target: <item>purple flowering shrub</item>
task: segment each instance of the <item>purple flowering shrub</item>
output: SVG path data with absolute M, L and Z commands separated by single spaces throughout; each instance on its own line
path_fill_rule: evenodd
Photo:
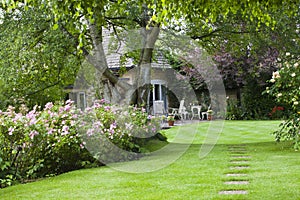
M 149 116 L 144 109 L 139 109 L 135 107 L 124 108 L 111 105 L 102 101 L 96 101 L 92 107 L 88 108 L 83 112 L 79 110 L 74 106 L 72 101 L 68 101 L 63 104 L 59 104 L 47 103 L 43 109 L 36 106 L 30 111 L 24 106 L 20 107 L 17 112 L 15 108 L 10 106 L 5 112 L 0 111 L 0 188 L 10 185 L 17 180 L 21 180 L 32 179 L 49 175 L 53 175 L 81 168 L 86 164 L 90 163 L 105 164 L 109 162 L 128 160 L 138 158 L 141 151 L 140 139 L 148 138 L 156 134 L 160 128 L 160 124 L 158 120 Z

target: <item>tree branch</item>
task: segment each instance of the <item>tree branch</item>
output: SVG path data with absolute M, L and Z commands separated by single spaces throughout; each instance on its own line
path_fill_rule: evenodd
M 25 96 L 28 96 L 33 95 L 45 90 L 46 89 L 53 87 L 59 84 L 61 81 L 60 80 L 50 85 L 44 87 L 38 90 L 25 94 Z
M 199 39 L 202 40 L 204 38 L 213 36 L 214 34 L 221 31 L 223 29 L 217 29 L 209 33 L 199 36 L 191 36 L 191 38 L 195 40 L 195 39 Z

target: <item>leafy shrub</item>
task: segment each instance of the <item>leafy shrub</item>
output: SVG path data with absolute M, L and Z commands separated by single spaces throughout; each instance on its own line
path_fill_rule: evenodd
M 275 98 L 268 95 L 264 92 L 265 88 L 261 85 L 253 78 L 249 78 L 249 79 L 243 89 L 242 88 L 241 103 L 234 99 L 228 99 L 227 104 L 227 110 L 226 119 L 235 120 L 255 120 L 278 119 L 286 119 L 290 113 L 290 109 L 288 105 L 281 102 L 281 103 L 276 102 Z
M 268 93 L 272 96 L 275 97 L 278 103 L 287 105 L 291 108 L 291 112 L 288 116 L 288 119 L 281 124 L 281 129 L 275 132 L 274 133 L 277 141 L 286 140 L 292 140 L 294 143 L 294 148 L 299 150 L 300 146 L 300 142 L 299 138 L 300 134 L 300 103 L 299 105 L 300 97 L 300 77 L 299 58 L 290 54 L 291 53 L 286 53 L 285 60 L 279 60 L 277 64 L 279 68 L 279 70 L 273 73 L 272 79 L 268 82 L 272 83 L 272 86 L 266 89 L 266 93 Z
M 59 104 L 47 103 L 44 109 L 35 106 L 32 110 L 28 111 L 25 106 L 19 108 L 18 113 L 15 108 L 10 106 L 5 112 L 0 111 L 0 187 L 10 186 L 14 181 L 30 179 L 63 173 L 64 172 L 81 168 L 90 163 L 102 164 L 94 158 L 96 158 L 101 161 L 112 162 L 137 158 L 141 149 L 139 142 L 144 138 L 148 138 L 154 135 L 159 129 L 159 121 L 155 119 L 150 119 L 144 109 L 139 109 L 135 107 L 122 108 L 107 104 L 103 101 L 95 102 L 94 106 L 83 112 L 76 109 L 72 101 L 68 101 L 64 104 Z
M 139 109 L 135 107 L 123 108 L 107 104 L 102 101 L 98 101 L 81 116 L 80 132 L 83 138 L 85 145 L 94 157 L 105 163 L 128 160 L 138 158 L 140 154 L 136 154 L 141 151 L 141 144 L 144 140 L 142 139 L 149 138 L 156 134 L 160 127 L 159 119 L 152 118 L 147 114 L 143 108 Z
M 294 148 L 298 150 L 299 148 L 300 150 L 300 122 L 299 118 L 300 116 L 300 112 L 294 114 L 288 119 L 282 123 L 280 125 L 280 129 L 276 131 L 273 133 L 275 136 L 276 141 L 278 142 L 286 140 L 290 140 L 294 141 Z
M 242 107 L 238 105 L 238 101 L 237 100 L 228 98 L 227 101 L 227 102 L 226 119 L 229 120 L 240 120 L 244 117 L 242 117 L 243 113 L 243 111 Z
M 243 118 L 246 119 L 254 119 L 259 120 L 257 119 L 263 120 L 270 119 L 270 113 L 274 107 L 278 104 L 274 98 L 268 95 L 263 94 L 265 87 L 260 84 L 253 78 L 249 78 L 248 82 L 247 80 L 247 85 L 243 88 L 242 92 L 241 103 L 245 111 Z M 279 113 L 273 113 L 276 114 L 279 118 L 284 117 L 279 115 L 281 113 L 277 112 Z M 285 109 L 284 111 L 283 110 L 281 114 L 285 114 Z M 275 114 L 271 117 L 275 118 Z
M 0 139 L 1 155 L 0 164 L 1 170 L 0 177 L 2 183 L 5 177 L 12 176 L 14 180 L 30 179 L 52 174 L 57 174 L 80 168 L 82 160 L 92 160 L 85 152 L 84 148 L 80 148 L 81 140 L 80 136 L 76 131 L 76 109 L 69 100 L 65 105 L 48 103 L 42 111 L 38 111 L 39 108 L 36 106 L 30 111 L 26 113 L 22 112 L 15 112 L 15 108 L 10 106 L 6 112 L 2 112 L 0 116 Z M 81 157 L 85 154 L 85 158 Z

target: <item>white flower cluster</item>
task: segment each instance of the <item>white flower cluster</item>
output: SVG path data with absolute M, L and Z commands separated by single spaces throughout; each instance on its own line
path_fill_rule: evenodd
M 275 71 L 277 72 L 273 72 L 272 77 L 273 78 L 269 81 L 273 83 L 277 80 L 276 79 L 280 78 L 280 76 L 279 71 Z

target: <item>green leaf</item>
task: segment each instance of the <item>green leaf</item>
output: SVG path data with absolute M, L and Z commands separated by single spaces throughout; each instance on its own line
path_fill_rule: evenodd
M 52 28 L 53 30 L 57 30 L 59 27 L 60 26 L 56 23 L 55 23 Z

